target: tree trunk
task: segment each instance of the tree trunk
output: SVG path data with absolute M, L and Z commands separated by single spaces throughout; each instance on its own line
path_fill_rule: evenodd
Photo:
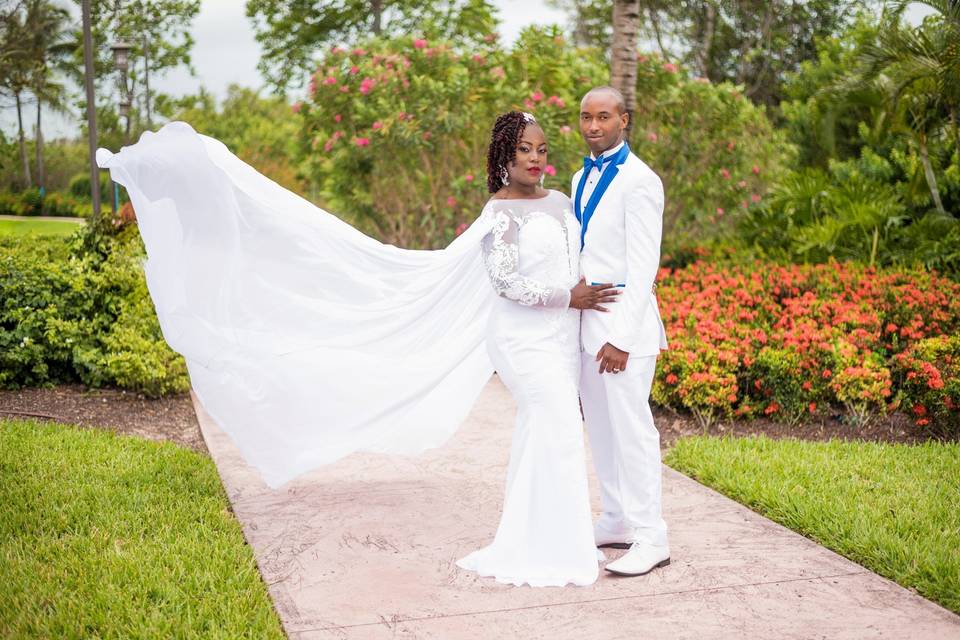
M 144 35 L 143 40 L 144 70 L 144 82 L 145 88 L 144 90 L 145 102 L 146 122 L 148 130 L 152 129 L 152 124 L 151 101 L 149 82 L 149 43 L 146 35 Z
M 28 188 L 32 182 L 23 126 L 22 108 L 19 90 L 15 95 L 18 123 L 18 134 L 19 148 L 23 170 L 22 183 L 22 188 Z
M 702 77 L 717 80 L 711 77 L 711 63 L 710 65 L 712 45 L 715 33 L 717 13 L 716 5 L 711 1 L 707 1 L 705 23 L 700 44 L 700 50 L 697 57 L 699 64 L 699 72 Z
M 626 138 L 629 139 L 633 124 L 633 116 L 636 106 L 637 56 L 637 48 L 640 14 L 639 0 L 615 0 L 613 8 L 613 35 L 611 51 L 611 69 L 610 84 L 623 94 L 629 116 Z
M 37 115 L 35 141 L 36 145 L 36 178 L 38 187 L 40 188 L 41 194 L 45 194 L 45 167 L 43 153 L 43 138 L 41 121 L 42 107 L 42 102 L 38 99 L 37 104 Z
M 91 0 L 82 0 L 81 5 L 82 23 L 84 50 L 84 80 L 88 134 L 88 157 L 90 173 L 93 214 L 90 223 L 98 224 L 101 209 L 99 182 L 99 170 L 96 163 L 97 136 L 94 86 L 93 79 L 94 73 L 93 50 L 91 19 Z
M 382 29 L 382 18 L 383 4 L 382 0 L 372 0 L 371 5 L 371 12 L 373 16 L 373 22 L 372 31 L 375 36 L 381 35 Z
M 950 109 L 950 115 L 954 139 L 955 149 L 958 158 L 958 162 L 960 162 L 960 114 L 958 114 L 957 106 L 953 105 Z
M 937 211 L 942 215 L 947 214 L 943 206 L 938 187 L 936 178 L 931 165 L 929 158 L 926 137 L 925 135 L 921 135 L 918 140 L 919 151 L 921 160 L 924 170 L 926 180 Z
M 660 53 L 664 60 L 669 62 L 671 57 L 664 45 L 660 28 L 659 19 L 656 10 L 649 6 L 646 6 L 646 11 L 650 21 Z

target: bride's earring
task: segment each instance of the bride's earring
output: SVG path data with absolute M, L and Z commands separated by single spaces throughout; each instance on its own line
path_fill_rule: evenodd
M 541 187 L 545 186 L 544 185 L 545 179 L 545 173 L 541 173 L 541 176 L 539 182 Z
M 506 168 L 502 166 L 501 169 L 500 176 L 503 186 L 509 185 L 509 175 Z

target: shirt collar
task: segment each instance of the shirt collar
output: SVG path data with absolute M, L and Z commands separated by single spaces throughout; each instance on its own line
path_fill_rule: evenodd
M 621 148 L 624 144 L 624 141 L 621 141 L 619 144 L 601 154 L 601 157 L 607 157 L 616 154 Z M 591 152 L 591 158 L 595 160 L 597 159 L 595 155 Z

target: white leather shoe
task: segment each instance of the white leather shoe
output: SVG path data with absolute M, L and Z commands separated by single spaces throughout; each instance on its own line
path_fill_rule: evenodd
M 594 529 L 595 543 L 598 548 L 605 548 L 628 549 L 631 547 L 630 537 L 632 533 L 612 533 L 608 531 L 600 525 L 596 525 Z
M 629 551 L 620 558 L 606 565 L 604 569 L 615 574 L 625 576 L 638 576 L 646 574 L 654 569 L 670 565 L 670 553 L 668 545 L 656 546 L 641 542 L 632 544 Z

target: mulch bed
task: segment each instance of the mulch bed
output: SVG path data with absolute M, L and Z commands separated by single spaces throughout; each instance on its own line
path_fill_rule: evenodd
M 110 429 L 117 432 L 158 440 L 168 440 L 207 454 L 189 393 L 158 399 L 151 399 L 136 393 L 115 389 L 88 389 L 80 385 L 62 385 L 52 388 L 31 388 L 9 391 L 0 390 L 0 418 L 33 417 L 69 424 Z M 663 448 L 669 448 L 681 437 L 693 435 L 766 435 L 773 438 L 795 437 L 807 440 L 828 440 L 832 438 L 881 442 L 916 443 L 925 439 L 905 414 L 895 414 L 876 419 L 866 427 L 857 429 L 835 417 L 824 416 L 805 424 L 795 426 L 766 420 L 714 424 L 706 431 L 690 416 L 677 413 L 669 409 L 655 408 L 654 413 Z
M 106 428 L 121 433 L 157 440 L 168 440 L 207 454 L 189 394 L 181 394 L 154 400 L 137 393 L 116 389 L 89 389 L 81 385 L 62 385 L 52 388 L 27 388 L 9 391 L 0 390 L 0 418 L 36 418 L 88 427 Z
M 909 417 L 901 412 L 876 418 L 864 427 L 856 427 L 844 422 L 842 416 L 820 416 L 804 424 L 794 425 L 762 419 L 745 422 L 730 422 L 713 424 L 706 430 L 691 416 L 679 414 L 671 409 L 654 408 L 654 420 L 660 432 L 662 448 L 670 448 L 679 438 L 694 435 L 721 436 L 725 435 L 746 436 L 764 435 L 774 439 L 791 438 L 813 441 L 824 441 L 832 439 L 915 444 L 930 439 L 915 427 Z

